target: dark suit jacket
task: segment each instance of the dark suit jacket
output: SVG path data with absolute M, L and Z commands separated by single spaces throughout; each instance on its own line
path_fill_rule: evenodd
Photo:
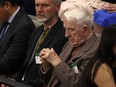
M 0 74 L 10 74 L 14 72 L 19 69 L 20 69 L 20 68 L 22 64 L 25 59 L 27 47 L 28 42 L 31 34 L 35 27 L 32 21 L 31 20 L 21 8 L 18 13 L 16 15 L 12 22 L 10 24 L 6 32 L 4 37 L 0 42 Z
M 35 58 L 33 57 L 32 56 L 33 51 L 38 40 L 38 39 L 43 31 L 44 30 L 44 26 L 43 25 L 41 26 L 39 28 L 35 29 L 30 39 L 30 40 L 27 52 L 27 57 L 25 61 L 21 70 L 21 73 L 20 71 L 18 75 L 17 73 L 17 78 L 15 78 L 19 81 L 21 80 L 22 76 L 24 73 L 25 71 L 25 78 L 24 82 L 27 84 L 29 84 L 33 86 L 34 87 L 40 86 L 35 84 L 41 84 L 39 82 L 41 81 L 39 80 L 37 81 L 36 79 L 40 79 L 39 67 L 36 63 L 35 65 Z M 67 40 L 65 37 L 65 29 L 63 28 L 63 24 L 59 19 L 56 24 L 53 26 L 48 35 L 40 47 L 39 50 L 40 51 L 44 48 L 49 48 L 54 47 L 55 51 L 59 54 L 60 53 L 62 48 Z M 54 46 L 57 44 L 58 44 L 58 46 Z
M 55 67 L 52 73 L 53 76 L 52 77 L 47 87 L 51 87 L 51 86 L 55 79 L 56 77 L 59 80 L 54 87 L 77 87 L 78 82 L 82 72 L 85 68 L 89 60 L 90 59 L 92 58 L 97 48 L 99 43 L 99 39 L 95 36 L 97 35 L 93 35 L 78 51 L 76 55 L 71 58 L 70 57 L 71 54 L 74 47 L 69 43 L 66 44 L 64 48 L 64 49 L 60 55 L 60 58 L 62 58 L 63 62 L 62 62 Z M 69 65 L 75 62 L 78 68 L 79 72 L 78 74 L 76 73 L 75 72 Z

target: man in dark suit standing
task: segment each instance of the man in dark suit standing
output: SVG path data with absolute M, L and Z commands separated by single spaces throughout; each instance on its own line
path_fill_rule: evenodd
M 27 46 L 31 33 L 34 29 L 35 27 L 32 21 L 31 20 L 26 14 L 18 5 L 18 4 L 17 0 L 0 0 L 0 24 L 2 24 L 2 27 L 0 29 L 0 75 L 4 75 L 3 74 L 7 75 L 12 74 L 19 70 L 22 64 L 25 59 L 26 55 Z M 7 22 L 7 27 L 6 25 Z M 4 25 L 6 26 L 3 26 Z

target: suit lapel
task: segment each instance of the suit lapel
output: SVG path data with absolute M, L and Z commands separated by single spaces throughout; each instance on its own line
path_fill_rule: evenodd
M 55 38 L 55 35 L 60 27 L 59 25 L 62 22 L 59 19 L 54 26 L 53 25 L 48 35 L 43 42 L 38 51 L 41 51 L 44 48 L 53 46 L 54 42 L 51 41 Z M 29 63 L 27 69 L 32 63 L 34 61 L 34 58 L 31 59 L 31 61 Z M 43 31 L 44 30 L 44 26 L 42 25 L 42 27 L 39 27 L 41 31 L 42 30 Z M 35 44 L 36 44 L 36 42 L 38 41 L 37 39 L 35 40 Z M 39 34 L 41 34 L 41 33 L 38 33 L 38 34 L 40 36 Z M 34 49 L 35 45 L 33 46 Z M 40 32 L 40 31 L 37 31 L 37 32 Z M 39 36 L 38 39 L 39 39 Z M 33 36 L 35 36 L 33 35 Z M 39 30 L 39 29 L 38 29 Z M 35 37 L 36 38 L 36 37 Z M 33 51 L 32 51 L 33 52 Z M 32 56 L 32 55 L 31 55 Z
M 62 58 L 63 61 L 66 61 L 67 59 L 70 60 L 70 63 L 71 61 L 79 58 L 84 55 L 85 52 L 89 50 L 96 40 L 97 38 L 95 34 L 92 35 L 91 38 L 88 41 L 86 41 L 86 43 L 84 44 L 81 49 L 79 49 L 78 53 L 77 53 L 77 55 L 75 55 L 74 57 L 72 57 L 72 59 L 68 59 L 68 58 L 70 58 L 70 56 L 73 50 L 73 46 L 71 46 L 71 44 L 69 42 L 64 46 L 65 49 L 64 49 L 64 51 L 60 54 L 60 56 Z M 50 81 L 47 87 L 51 87 L 51 85 L 52 85 L 55 79 L 55 77 L 53 76 L 51 77 Z M 58 83 L 55 84 L 57 85 Z M 67 51 L 67 50 L 69 50 Z M 68 62 L 69 62 L 69 61 Z
M 62 60 L 63 61 L 67 62 L 68 58 L 69 59 L 74 47 L 68 42 L 64 45 L 63 50 L 60 55 L 60 57 Z M 53 84 L 56 78 L 55 76 L 52 76 L 49 83 L 48 83 L 47 87 L 51 87 Z M 56 82 L 55 84 L 56 86 L 59 82 L 58 80 L 57 84 Z
M 52 42 L 53 38 L 54 40 L 55 35 L 57 32 L 59 28 L 59 26 L 60 20 L 58 20 L 54 26 L 53 25 L 48 35 L 45 39 L 41 46 L 40 46 L 39 50 L 40 52 L 43 48 L 48 47 L 52 45 L 53 45 Z
M 52 41 L 53 37 L 52 33 L 54 33 L 52 31 L 50 32 L 49 33 L 45 40 L 41 45 L 38 51 L 40 52 L 43 48 L 47 47 L 48 44 Z M 38 37 L 37 39 L 35 36 L 36 39 L 34 43 L 35 43 L 33 47 L 34 48 L 35 48 L 35 46 L 39 38 L 44 29 L 42 25 L 41 29 L 42 31 L 40 33 L 40 30 L 37 37 Z M 30 64 L 36 59 L 32 57 L 28 65 L 29 67 L 30 65 Z M 34 52 L 34 50 L 33 48 L 33 52 L 32 53 Z M 33 54 L 32 54 L 32 55 L 33 55 Z
M 30 54 L 28 55 L 27 56 L 25 62 L 23 64 L 24 68 L 25 66 L 29 67 L 30 65 L 34 60 L 33 53 L 35 49 L 36 44 L 40 36 L 44 29 L 43 30 L 43 25 L 39 27 L 40 28 L 35 29 L 34 33 L 31 35 L 34 37 L 31 37 L 29 42 L 30 42 L 28 47 L 27 54 Z M 33 38 L 34 38 L 34 39 L 33 40 Z M 33 43 L 32 44 L 32 42 L 33 42 Z M 31 47 L 31 48 L 30 49 L 30 47 Z
M 57 29 L 53 26 L 53 27 L 46 38 L 45 39 L 41 45 L 38 51 L 40 51 L 44 48 L 49 46 L 47 45 L 51 43 L 53 38 L 54 38 L 54 33 L 55 33 Z M 31 63 L 30 61 L 29 66 L 34 60 L 34 58 L 32 58 Z M 44 28 L 44 27 L 42 26 L 41 28 L 43 32 Z M 36 42 L 38 41 L 37 39 Z M 40 36 L 40 35 L 39 34 L 39 36 Z M 39 40 L 39 37 L 38 38 Z M 36 44 L 36 43 L 35 42 L 35 44 Z
M 88 39 L 84 45 L 80 48 L 77 54 L 78 55 L 76 55 L 72 58 L 73 59 L 71 60 L 76 59 L 84 55 L 85 52 L 89 50 L 96 40 L 97 38 L 95 34 L 94 34 L 89 38 L 91 39 Z
M 10 36 L 13 30 L 16 29 L 14 25 L 16 25 L 19 19 L 22 14 L 22 10 L 21 8 L 14 18 L 11 23 L 10 23 L 8 28 L 5 34 L 3 39 L 1 40 L 0 45 L 1 47 L 2 45 L 5 41 L 6 37 L 7 39 L 9 35 Z
M 89 50 L 92 45 L 93 45 L 97 38 L 95 34 L 93 34 L 87 42 L 86 40 L 86 43 L 81 47 L 76 55 L 72 57 L 72 61 L 74 59 L 76 59 L 84 55 L 85 52 Z M 69 42 L 67 42 L 64 47 L 64 49 L 60 55 L 60 56 L 64 62 L 65 61 L 68 59 L 69 61 L 68 57 L 69 58 L 74 48 Z M 68 50 L 68 51 L 67 52 L 67 50 Z
M 68 42 L 67 42 L 64 47 L 62 52 L 61 52 L 60 56 L 63 61 L 65 61 L 70 57 L 71 53 L 73 50 L 73 46 Z

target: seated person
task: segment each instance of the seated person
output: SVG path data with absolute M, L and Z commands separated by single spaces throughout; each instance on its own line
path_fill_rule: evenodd
M 42 78 L 41 78 L 45 85 L 45 87 L 77 87 L 80 76 L 81 78 L 81 73 L 84 69 L 87 64 L 94 54 L 95 53 L 99 43 L 99 40 L 95 34 L 92 30 L 93 23 L 92 22 L 92 16 L 83 6 L 79 6 L 74 2 L 70 8 L 69 4 L 66 9 L 63 10 L 63 4 L 61 4 L 60 12 L 59 14 L 61 19 L 64 23 L 65 31 L 65 35 L 68 39 L 69 40 L 65 45 L 60 56 L 57 55 L 53 48 L 44 47 L 44 49 L 40 51 L 40 56 L 42 59 L 42 63 L 40 66 L 41 71 L 42 75 Z M 35 73 L 32 75 L 32 73 L 30 72 L 26 72 L 24 81 L 29 80 L 30 77 L 35 75 L 37 73 L 31 70 L 33 69 L 28 67 L 28 71 L 30 71 L 29 70 Z M 45 82 L 46 78 L 50 77 L 49 71 L 52 67 L 53 70 L 51 73 L 52 73 L 52 76 L 49 82 Z M 67 1 L 63 2 L 66 6 Z M 32 86 L 35 87 L 39 87 L 37 86 Z M 28 78 L 25 77 L 29 76 Z M 30 42 L 32 43 L 33 41 Z M 36 77 L 38 78 L 37 75 Z M 39 1 L 41 0 L 37 0 Z M 29 44 L 31 45 L 33 44 Z M 29 53 L 28 55 L 30 55 Z M 32 63 L 31 65 L 33 65 Z M 75 68 L 74 66 L 75 64 Z M 41 85 L 40 87 L 42 87 Z M 61 12 L 62 11 L 64 12 Z M 39 70 L 39 67 L 38 68 Z M 27 74 L 29 75 L 26 75 Z M 38 82 L 39 84 L 39 81 Z
M 61 51 L 63 46 L 67 40 L 67 38 L 65 38 L 65 29 L 64 29 L 62 21 L 59 19 L 58 15 L 59 7 L 60 9 L 61 0 L 35 0 L 36 12 L 37 18 L 44 24 L 39 27 L 35 29 L 34 30 L 30 38 L 30 39 L 27 51 L 26 59 L 23 64 L 23 65 L 20 70 L 14 77 L 17 81 L 21 81 L 21 82 L 32 86 L 33 87 L 42 87 L 41 85 L 45 84 L 41 81 L 41 79 L 39 71 L 39 67 L 40 65 L 38 61 L 39 60 L 38 56 L 40 52 L 43 48 L 50 48 L 54 47 L 55 51 L 59 54 Z M 55 45 L 59 42 L 58 46 Z M 41 8 L 41 9 L 39 8 L 40 6 Z M 49 79 L 48 77 L 47 79 Z M 33 73 L 35 74 L 32 74 Z
M 64 11 L 59 13 L 60 17 L 64 24 L 65 30 L 65 35 L 68 39 L 69 41 L 66 43 L 60 56 L 57 55 L 53 48 L 44 48 L 40 53 L 41 61 L 42 59 L 41 71 L 43 74 L 43 78 L 45 73 L 47 76 L 47 74 L 51 68 L 53 68 L 52 75 L 52 76 L 48 84 L 47 85 L 46 83 L 47 87 L 76 87 L 78 86 L 78 82 L 81 76 L 82 71 L 86 68 L 85 67 L 96 51 L 97 48 L 99 43 L 99 40 L 92 30 L 92 15 L 82 6 L 77 5 L 75 2 L 71 3 L 72 6 L 67 6 L 67 8 L 65 9 L 63 9 L 63 4 L 64 6 L 67 1 L 62 3 L 61 6 L 60 11 Z M 48 75 L 49 77 L 49 74 Z
M 30 38 L 32 32 L 35 28 L 35 27 L 32 21 L 31 20 L 23 10 L 18 4 L 17 0 L 0 0 L 0 24 L 2 24 L 2 26 L 0 28 L 0 75 L 3 75 L 10 76 L 15 73 L 18 72 L 22 65 L 25 59 L 26 55 L 26 53 L 28 42 Z
M 112 25 L 114 26 L 110 26 L 104 29 L 102 34 L 100 44 L 96 53 L 92 59 L 91 57 L 91 59 L 87 66 L 85 70 L 82 74 L 82 78 L 80 80 L 80 85 L 77 87 L 116 87 L 116 73 L 115 75 L 116 71 L 116 25 Z

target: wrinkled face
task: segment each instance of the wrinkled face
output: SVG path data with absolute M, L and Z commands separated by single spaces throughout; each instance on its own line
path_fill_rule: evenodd
M 2 6 L 2 8 L 0 5 L 0 23 L 3 23 L 7 21 L 8 19 L 8 10 L 7 10 L 6 6 Z
M 54 3 L 53 0 L 35 0 L 35 3 L 36 15 L 38 18 L 40 22 L 44 22 L 48 21 L 54 17 L 57 11 L 57 8 Z
M 78 25 L 73 21 L 69 21 L 71 22 L 67 21 L 64 17 L 63 21 L 66 32 L 65 30 L 65 36 L 68 37 L 70 43 L 75 47 L 79 46 L 79 45 L 83 44 L 84 41 L 85 43 L 86 37 L 85 32 L 83 28 L 81 27 L 83 26 Z

